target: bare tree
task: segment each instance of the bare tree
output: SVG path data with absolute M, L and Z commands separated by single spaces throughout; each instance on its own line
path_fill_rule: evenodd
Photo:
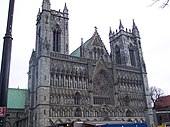
M 154 2 L 150 5 L 154 5 L 155 3 L 163 1 L 161 7 L 161 8 L 165 8 L 169 3 L 169 0 L 151 0 Z
M 160 97 L 164 95 L 164 91 L 160 88 L 155 88 L 157 87 L 154 86 L 150 87 L 151 99 L 153 103 L 154 104 L 156 100 Z

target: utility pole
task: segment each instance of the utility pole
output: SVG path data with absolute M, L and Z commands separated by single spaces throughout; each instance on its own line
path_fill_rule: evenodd
M 10 66 L 11 56 L 12 40 L 13 40 L 12 35 L 12 26 L 13 20 L 14 4 L 15 0 L 10 0 L 9 3 L 8 16 L 6 32 L 4 39 L 3 50 L 1 64 L 0 82 L 0 127 L 5 127 L 6 117 L 7 101 L 8 88 L 9 80 Z

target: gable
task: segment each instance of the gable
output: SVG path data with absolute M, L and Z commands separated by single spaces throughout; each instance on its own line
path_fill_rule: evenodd
M 100 56 L 103 56 L 105 62 L 106 61 L 110 62 L 111 61 L 109 55 L 108 51 L 107 51 L 105 46 L 101 39 L 99 34 L 98 33 L 96 29 L 92 37 L 83 44 L 70 54 L 70 55 L 80 57 L 82 56 L 86 58 L 93 59 L 99 59 Z M 81 55 L 82 54 L 84 55 Z

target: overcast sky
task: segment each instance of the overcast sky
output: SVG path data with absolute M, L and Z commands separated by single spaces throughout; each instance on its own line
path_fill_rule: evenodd
M 170 6 L 163 9 L 159 8 L 161 3 L 156 4 L 150 7 L 149 6 L 152 2 L 152 0 L 51 0 L 51 8 L 54 10 L 63 10 L 65 1 L 69 10 L 69 45 L 70 53 L 75 49 L 81 44 L 81 37 L 85 41 L 89 39 L 92 35 L 94 31 L 94 27 L 97 26 L 100 35 L 108 51 L 110 52 L 109 40 L 108 35 L 110 26 L 114 32 L 119 26 L 119 20 L 121 18 L 124 28 L 132 29 L 132 19 L 134 19 L 139 30 L 140 31 L 142 48 L 148 74 L 149 86 L 155 86 L 161 88 L 166 94 L 170 94 L 170 15 Z M 36 16 L 40 7 L 41 9 L 42 0 L 15 0 L 15 6 L 13 28 L 13 40 L 12 49 L 11 64 L 10 75 L 9 88 L 27 88 L 27 76 L 29 60 L 33 49 L 35 46 L 35 32 Z M 0 55 L 2 51 L 3 41 L 4 34 L 5 36 L 7 17 L 9 0 L 0 0 Z M 0 59 L 1 61 L 1 54 Z

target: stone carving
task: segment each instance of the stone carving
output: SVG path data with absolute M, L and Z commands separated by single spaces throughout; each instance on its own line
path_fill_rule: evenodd
M 93 80 L 93 86 L 94 94 L 99 95 L 106 95 L 107 94 L 109 89 L 109 85 L 107 80 L 106 75 L 105 75 L 101 72 L 97 74 L 96 74 L 94 79 Z
M 131 32 L 122 30 L 115 33 L 109 37 L 110 41 L 111 53 L 109 54 L 96 29 L 91 38 L 84 43 L 81 43 L 83 55 L 79 56 L 80 47 L 76 49 L 76 55 L 69 55 L 68 22 L 68 18 L 65 17 L 62 12 L 53 10 L 47 12 L 44 10 L 39 13 L 39 18 L 44 20 L 37 21 L 37 30 L 36 49 L 32 54 L 29 64 L 29 78 L 28 85 L 31 93 L 28 100 L 30 100 L 29 106 L 31 110 L 32 114 L 38 114 L 35 116 L 41 120 L 33 121 L 33 115 L 28 116 L 32 121 L 29 122 L 36 123 L 36 125 L 41 127 L 39 121 L 44 121 L 49 124 L 43 126 L 55 125 L 67 121 L 67 120 L 72 121 L 89 119 L 90 120 L 101 120 L 101 116 L 105 120 L 114 120 L 115 117 L 122 117 L 122 119 L 126 119 L 126 117 L 144 117 L 143 113 L 146 108 L 146 96 L 149 96 L 143 92 L 147 87 L 147 76 L 144 76 L 143 73 L 146 75 L 146 70 L 142 54 L 142 50 L 140 46 L 140 39 L 135 37 Z M 137 66 L 131 66 L 129 50 L 130 49 L 134 50 L 135 58 Z M 40 96 L 46 96 L 46 101 L 42 100 Z M 46 4 L 50 2 L 49 0 L 44 0 Z M 43 109 L 49 113 L 49 117 L 46 112 L 45 114 Z M 129 112 L 126 111 L 133 111 L 133 115 Z M 120 62 L 115 61 L 119 58 Z M 41 106 L 42 110 L 37 109 Z M 58 31 L 58 35 L 54 33 Z M 62 36 L 59 39 L 58 36 Z M 55 36 L 58 39 L 54 39 Z

